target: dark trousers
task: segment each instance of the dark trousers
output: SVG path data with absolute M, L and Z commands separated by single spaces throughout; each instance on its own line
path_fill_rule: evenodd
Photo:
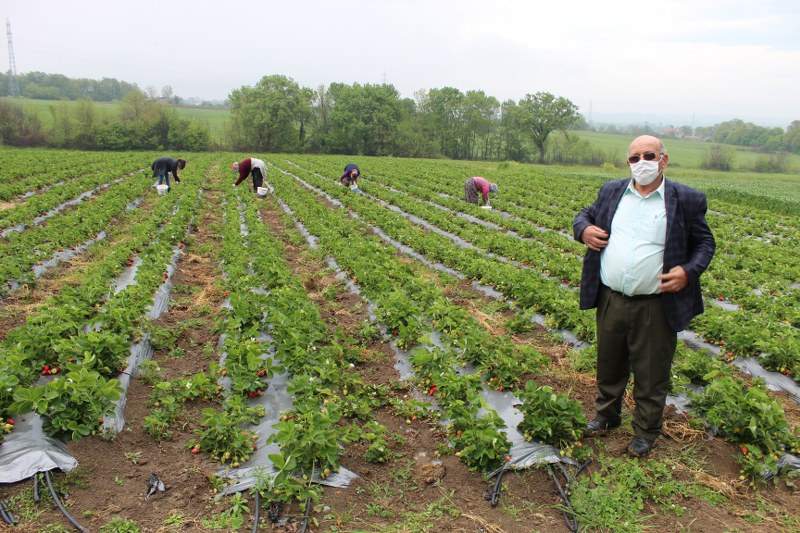
M 478 204 L 480 194 L 478 190 L 477 186 L 473 178 L 468 178 L 465 182 L 464 186 L 465 188 L 465 201 L 468 203 Z
M 623 398 L 631 371 L 634 377 L 633 395 L 636 406 L 633 423 L 635 435 L 652 440 L 660 435 L 663 423 L 663 413 L 670 384 L 671 366 L 677 342 L 677 333 L 668 325 L 660 296 L 643 299 L 632 299 L 602 286 L 599 294 L 597 312 L 597 345 L 598 349 L 597 372 L 598 395 L 595 404 L 598 417 L 612 422 L 620 419 Z
M 252 178 L 254 191 L 257 192 L 257 188 L 262 187 L 264 178 L 259 168 L 252 168 Z

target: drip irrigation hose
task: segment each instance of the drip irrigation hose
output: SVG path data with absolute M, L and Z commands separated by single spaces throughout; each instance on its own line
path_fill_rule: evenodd
M 577 519 L 574 518 L 574 511 L 571 505 L 569 498 L 561 484 L 556 474 L 554 466 L 552 464 L 548 464 L 548 471 L 550 474 L 555 486 L 559 493 L 565 506 L 561 511 L 568 529 L 573 533 L 577 532 L 578 528 Z M 559 471 L 564 477 L 568 485 L 568 477 L 559 463 Z M 568 514 L 568 510 L 571 515 Z
M 4 521 L 8 524 L 12 526 L 16 524 L 16 519 L 8 508 L 6 503 L 2 500 L 0 500 L 0 515 Z
M 37 472 L 33 477 L 33 499 L 35 503 L 39 503 L 40 501 L 39 490 L 39 472 Z
M 557 463 L 556 465 L 565 482 L 563 487 L 556 474 L 554 464 L 548 464 L 548 470 L 559 493 L 564 503 L 564 507 L 562 510 L 562 514 L 569 530 L 574 533 L 578 532 L 579 524 L 567 492 L 572 481 L 561 463 Z M 587 467 L 591 463 L 590 459 L 577 468 L 574 478 L 577 478 L 581 471 Z
M 254 522 L 253 526 L 252 533 L 256 533 L 258 528 L 259 517 L 260 503 L 260 492 L 256 489 L 255 500 L 255 507 Z
M 306 506 L 304 518 L 302 526 L 300 533 L 305 533 L 307 529 L 310 515 L 311 505 L 311 495 L 308 495 L 306 502 Z
M 491 507 L 496 507 L 498 501 L 501 488 L 501 480 L 504 474 L 507 469 L 508 461 L 505 461 L 500 471 L 497 475 L 497 478 L 493 489 L 490 494 L 489 498 Z
M 45 471 L 45 477 L 46 483 L 52 497 L 59 509 L 64 515 L 67 519 L 76 529 L 82 533 L 89 533 L 88 529 L 78 523 L 69 513 L 64 507 L 53 486 L 50 478 L 49 471 Z

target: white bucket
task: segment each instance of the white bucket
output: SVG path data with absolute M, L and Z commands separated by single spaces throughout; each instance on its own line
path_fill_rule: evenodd
M 159 195 L 163 195 L 167 193 L 169 189 L 169 188 L 166 184 L 156 185 L 156 189 Z
M 262 198 L 266 196 L 267 195 L 269 191 L 267 188 L 263 187 L 257 187 L 257 189 L 256 191 L 258 196 Z
M 488 205 L 481 206 L 482 209 L 486 209 L 491 210 L 492 208 L 492 207 Z
M 350 190 L 354 191 L 358 191 L 359 189 L 357 185 L 355 184 L 351 185 L 350 186 Z

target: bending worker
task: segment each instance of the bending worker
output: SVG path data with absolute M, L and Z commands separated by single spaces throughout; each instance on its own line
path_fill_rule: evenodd
M 464 184 L 465 194 L 465 201 L 476 205 L 479 203 L 478 198 L 478 192 L 481 193 L 483 203 L 481 205 L 485 206 L 489 204 L 488 199 L 488 194 L 497 192 L 498 188 L 496 184 L 492 183 L 481 177 L 475 177 L 467 178 Z
M 166 184 L 168 192 L 170 190 L 169 173 L 172 173 L 176 183 L 180 182 L 178 175 L 178 169 L 183 169 L 186 165 L 186 161 L 183 159 L 175 159 L 167 156 L 163 156 L 158 158 L 152 163 L 151 168 L 153 171 L 152 177 L 158 177 L 157 185 Z
M 360 175 L 360 169 L 356 164 L 350 163 L 345 168 L 343 173 L 339 179 L 339 183 L 340 183 L 346 186 L 357 185 L 357 180 Z
M 263 182 L 266 175 L 266 165 L 262 160 L 254 158 L 247 158 L 239 162 L 234 162 L 232 165 L 232 171 L 239 173 L 239 177 L 233 186 L 237 186 L 248 177 L 248 175 L 252 174 L 253 189 L 256 193 L 258 188 L 263 186 Z

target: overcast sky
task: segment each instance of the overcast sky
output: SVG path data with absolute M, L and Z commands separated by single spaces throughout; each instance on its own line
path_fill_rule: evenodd
M 761 124 L 785 126 L 800 116 L 800 0 L 665 0 L 649 2 L 618 0 L 234 0 L 220 2 L 176 0 L 98 1 L 74 0 L 2 0 L 0 16 L 11 24 L 17 73 L 37 71 L 97 79 L 111 77 L 159 90 L 169 84 L 177 96 L 224 100 L 234 88 L 255 84 L 263 75 L 282 74 L 309 88 L 333 82 L 394 85 L 404 97 L 414 97 L 415 90 L 447 87 L 482 91 L 500 100 L 517 99 L 542 90 L 572 100 L 586 117 L 599 121 L 608 114 L 635 113 L 644 116 L 666 116 L 677 125 L 741 118 Z M 8 70 L 8 50 L 4 47 L 2 70 Z

